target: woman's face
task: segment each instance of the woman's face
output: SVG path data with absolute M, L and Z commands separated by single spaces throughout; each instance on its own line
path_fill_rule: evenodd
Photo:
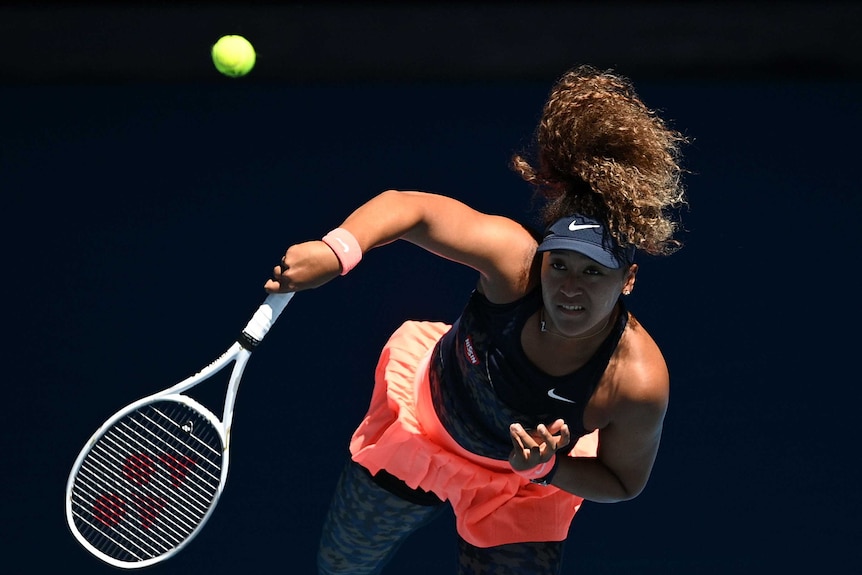
M 570 337 L 587 334 L 596 327 L 605 324 L 608 317 L 612 312 L 620 294 L 633 288 L 637 268 L 636 264 L 618 269 L 608 268 L 577 252 L 566 250 L 544 252 L 541 275 L 542 291 L 545 308 L 545 320 L 550 322 L 559 333 Z

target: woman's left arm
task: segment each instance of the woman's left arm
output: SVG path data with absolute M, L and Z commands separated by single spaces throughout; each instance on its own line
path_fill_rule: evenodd
M 616 402 L 609 423 L 599 431 L 599 443 L 596 457 L 562 457 L 557 471 L 552 481 L 553 485 L 592 501 L 609 503 L 632 499 L 640 494 L 646 485 L 652 470 L 659 447 L 668 400 L 668 377 L 664 361 L 654 363 L 638 377 L 634 377 Z

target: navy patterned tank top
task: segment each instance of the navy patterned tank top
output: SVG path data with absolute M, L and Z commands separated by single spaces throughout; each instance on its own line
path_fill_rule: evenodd
M 520 343 L 521 333 L 526 321 L 542 304 L 541 291 L 536 289 L 517 301 L 506 304 L 494 304 L 478 291 L 473 292 L 461 316 L 436 345 L 430 368 L 430 385 L 434 407 L 443 426 L 460 445 L 473 453 L 500 460 L 506 460 L 512 448 L 509 430 L 510 423 L 517 422 L 529 428 L 561 418 L 568 423 L 572 436 L 572 448 L 577 438 L 588 433 L 583 427 L 583 412 L 605 370 L 627 324 L 628 313 L 620 299 L 620 312 L 614 328 L 590 360 L 575 372 L 562 376 L 551 376 L 538 369 L 527 357 Z

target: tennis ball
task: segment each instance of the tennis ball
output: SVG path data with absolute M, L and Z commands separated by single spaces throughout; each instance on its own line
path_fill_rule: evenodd
M 220 38 L 212 47 L 212 59 L 217 70 L 228 77 L 240 77 L 249 73 L 255 65 L 256 53 L 251 43 L 243 37 L 238 35 L 227 35 Z

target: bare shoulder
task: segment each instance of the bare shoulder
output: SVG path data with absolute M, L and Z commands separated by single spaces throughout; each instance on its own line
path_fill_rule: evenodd
M 631 317 L 618 346 L 601 380 L 585 410 L 583 423 L 586 429 L 601 429 L 608 436 L 613 428 L 613 435 L 628 435 L 624 430 L 632 434 L 647 437 L 660 431 L 669 400 L 669 377 L 666 362 L 657 344 L 636 319 Z
M 632 410 L 653 412 L 653 415 L 663 416 L 668 404 L 669 394 L 669 373 L 665 359 L 657 344 L 645 329 L 634 317 L 630 316 L 629 322 L 620 345 L 614 389 L 616 390 L 618 407 L 625 412 Z

